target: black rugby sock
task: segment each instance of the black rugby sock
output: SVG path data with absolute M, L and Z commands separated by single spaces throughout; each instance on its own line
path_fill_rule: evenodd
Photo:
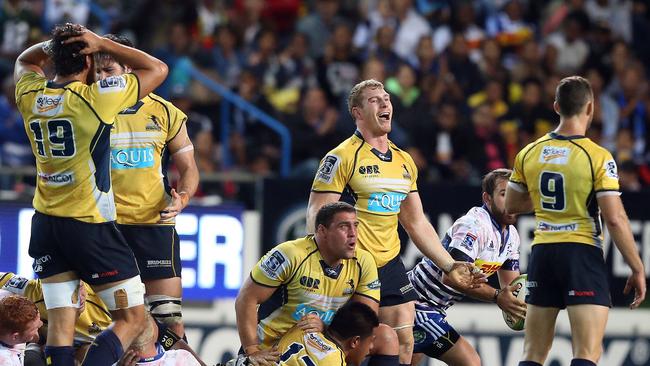
M 400 365 L 399 363 L 399 359 L 398 355 L 372 355 L 369 359 L 367 366 L 396 366 Z
M 519 366 L 542 366 L 542 365 L 536 362 L 532 361 L 520 361 L 518 365 Z
M 50 346 L 45 346 L 46 363 L 47 365 L 64 366 L 74 366 L 75 362 L 74 358 L 75 352 L 73 346 L 64 346 L 60 347 Z
M 577 359 L 572 359 L 570 366 L 596 366 L 596 363 L 593 362 L 589 360 L 583 359 L 579 359 L 575 358 Z
M 106 329 L 98 335 L 91 345 L 81 366 L 109 366 L 117 362 L 124 353 L 122 345 L 119 339 L 111 329 Z

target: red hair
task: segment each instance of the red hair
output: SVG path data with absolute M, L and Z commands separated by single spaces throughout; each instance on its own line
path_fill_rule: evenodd
M 0 331 L 10 333 L 19 332 L 19 333 L 24 331 L 28 323 L 39 317 L 38 309 L 34 303 L 25 297 L 17 295 L 11 295 L 0 299 Z

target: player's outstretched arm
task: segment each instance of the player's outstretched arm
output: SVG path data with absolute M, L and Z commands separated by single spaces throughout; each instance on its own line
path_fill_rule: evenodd
M 44 67 L 47 62 L 49 57 L 43 49 L 49 45 L 49 41 L 45 41 L 31 46 L 20 54 L 15 62 L 14 73 L 14 82 L 17 83 L 24 74 L 31 72 L 35 72 L 42 76 L 45 76 Z
M 328 203 L 335 202 L 339 201 L 341 195 L 340 193 L 324 192 L 311 192 L 309 198 L 307 213 L 306 224 L 306 231 L 309 235 L 315 233 L 315 221 L 316 215 L 322 206 Z
M 523 188 L 515 183 L 509 182 L 506 189 L 505 206 L 506 210 L 508 214 L 520 214 L 533 212 L 534 208 L 528 191 Z
M 80 51 L 81 54 L 92 54 L 96 52 L 101 52 L 110 54 L 118 63 L 129 65 L 133 72 L 139 79 L 139 100 L 150 93 L 164 81 L 168 73 L 168 68 L 165 63 L 150 55 L 142 51 L 118 43 L 104 37 L 101 37 L 89 30 L 84 28 L 81 34 L 78 36 L 68 38 L 64 43 L 70 43 L 80 41 L 86 43 L 87 47 Z
M 262 365 L 273 365 L 279 356 L 279 352 L 266 350 L 262 351 L 259 346 L 259 340 L 257 336 L 257 324 L 258 320 L 257 311 L 257 306 L 270 298 L 277 288 L 263 286 L 256 283 L 248 276 L 241 288 L 235 302 L 236 320 L 241 343 L 244 353 L 251 358 L 251 362 Z
M 618 195 L 602 195 L 597 197 L 598 204 L 601 210 L 602 215 L 614 243 L 623 256 L 627 264 L 631 267 L 632 273 L 628 278 L 624 292 L 626 295 L 630 290 L 634 289 L 635 293 L 634 299 L 630 306 L 632 309 L 636 308 L 644 301 L 646 293 L 646 284 L 644 267 L 631 231 L 630 224 L 621 200 Z

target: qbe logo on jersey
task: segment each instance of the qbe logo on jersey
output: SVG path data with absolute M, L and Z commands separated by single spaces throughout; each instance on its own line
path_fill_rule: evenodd
M 402 202 L 406 197 L 406 194 L 402 193 L 390 192 L 382 192 L 378 193 L 371 193 L 368 202 L 368 210 L 372 212 L 387 213 L 398 213 Z

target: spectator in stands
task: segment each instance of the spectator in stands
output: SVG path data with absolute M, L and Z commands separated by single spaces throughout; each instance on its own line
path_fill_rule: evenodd
M 0 96 L 0 166 L 11 167 L 27 167 L 34 166 L 35 162 L 32 152 L 30 143 L 27 137 L 22 117 L 16 107 L 14 92 L 14 84 L 12 76 L 7 76 L 2 83 L 2 93 Z M 16 181 L 9 176 L 0 175 L 0 189 L 5 190 L 11 190 L 15 188 Z
M 477 171 L 481 175 L 487 174 L 490 170 L 507 167 L 507 156 L 504 142 L 499 132 L 497 121 L 489 105 L 486 102 L 473 109 L 471 117 L 472 123 L 471 133 L 467 147 L 467 159 Z
M 598 101 L 594 105 L 594 117 L 591 125 L 600 125 L 602 129 L 602 140 L 600 145 L 611 151 L 614 149 L 617 129 L 619 122 L 619 107 L 614 99 L 609 95 L 603 92 L 604 84 L 604 79 L 601 73 L 598 69 L 593 68 L 588 70 L 585 74 L 591 84 L 594 95 L 594 100 Z
M 245 64 L 245 59 L 240 49 L 238 39 L 234 28 L 229 25 L 217 26 L 215 33 L 216 43 L 212 51 L 211 62 L 213 62 L 213 66 L 216 70 L 220 80 L 227 88 L 234 89 L 239 83 L 240 74 Z
M 419 14 L 413 6 L 413 0 L 391 0 L 391 7 L 398 20 L 398 25 L 395 37 L 394 50 L 402 59 L 407 60 L 414 52 L 421 37 L 425 35 L 431 35 L 431 29 L 427 21 Z
M 619 175 L 619 181 L 620 187 L 622 191 L 633 192 L 637 192 L 641 190 L 642 186 L 639 177 L 638 169 L 636 165 L 633 161 L 630 160 L 623 162 L 619 165 L 618 173 Z
M 476 23 L 476 16 L 473 2 L 466 0 L 452 2 L 452 18 L 450 24 L 442 24 L 433 32 L 433 43 L 436 54 L 443 53 L 450 43 L 455 32 L 462 33 L 466 40 L 470 51 L 470 58 L 476 62 L 481 58 L 481 44 L 485 41 L 486 37 L 485 31 Z
M 633 158 L 638 159 L 642 157 L 645 152 L 646 146 L 646 137 L 648 129 L 646 122 L 648 115 L 644 101 L 648 90 L 648 84 L 642 64 L 636 62 L 624 69 L 620 83 L 621 91 L 615 94 L 614 97 L 620 109 L 619 122 L 619 128 L 627 129 L 631 132 L 634 145 L 633 152 Z
M 384 63 L 386 70 L 389 74 L 393 74 L 397 69 L 397 68 L 402 61 L 400 57 L 396 54 L 393 48 L 395 37 L 395 32 L 394 27 L 386 25 L 379 28 L 375 36 L 375 44 L 366 48 L 367 50 L 363 58 L 366 60 L 369 58 L 375 58 Z
M 411 66 L 403 62 L 399 67 L 394 77 L 389 77 L 386 81 L 385 87 L 387 92 L 388 92 L 393 96 L 392 101 L 394 109 L 396 115 L 400 115 L 404 109 L 409 109 L 420 95 L 420 91 L 417 85 L 417 81 L 415 72 Z
M 508 113 L 501 118 L 501 123 L 502 127 L 510 123 L 515 123 L 515 128 L 519 132 L 516 136 L 516 145 L 511 147 L 516 150 L 511 151 L 509 146 L 509 158 L 514 158 L 513 151 L 515 155 L 519 151 L 520 147 L 536 139 L 549 132 L 556 123 L 556 114 L 543 103 L 543 87 L 541 81 L 530 77 L 522 82 L 522 88 L 521 99 L 518 103 L 513 104 Z M 510 159 L 507 161 L 514 161 Z M 512 143 L 512 141 L 507 142 Z
M 278 41 L 275 32 L 268 28 L 264 28 L 259 33 L 252 50 L 248 53 L 246 63 L 246 68 L 255 75 L 258 79 L 263 80 L 270 67 L 278 63 L 276 50 Z M 265 86 L 263 81 L 262 86 Z
M 495 37 L 503 48 L 513 48 L 519 46 L 533 37 L 533 27 L 524 20 L 524 8 L 521 0 L 508 0 L 498 13 L 488 17 L 486 21 L 486 30 L 489 37 Z
M 354 33 L 353 40 L 353 45 L 357 50 L 370 49 L 374 49 L 377 41 L 377 33 L 380 28 L 387 26 L 393 29 L 397 28 L 397 21 L 391 7 L 390 0 L 360 0 L 359 5 L 361 18 L 358 19 L 357 26 Z
M 417 73 L 417 77 L 420 79 L 424 79 L 427 75 L 437 75 L 440 71 L 440 67 L 437 56 L 437 53 L 434 48 L 432 39 L 430 35 L 423 35 L 418 42 L 414 56 L 409 58 L 408 60 L 415 69 Z
M 292 135 L 292 158 L 294 166 L 295 174 L 311 177 L 317 169 L 320 158 L 337 145 L 341 137 L 336 131 L 336 124 L 338 117 L 338 111 L 329 105 L 324 91 L 320 88 L 315 87 L 307 90 L 304 94 L 299 112 L 286 118 L 286 123 Z
M 508 84 L 509 78 L 508 70 L 503 65 L 501 48 L 498 42 L 494 39 L 489 39 L 482 43 L 481 54 L 476 62 L 482 75 L 482 80 L 498 80 L 505 88 Z
M 318 80 L 320 85 L 326 92 L 329 102 L 333 105 L 338 105 L 342 99 L 345 99 L 349 90 L 353 87 L 358 80 L 360 73 L 361 59 L 354 51 L 351 42 L 351 31 L 348 25 L 342 23 L 335 26 L 332 36 L 326 45 L 324 55 L 317 60 L 317 64 Z
M 470 95 L 482 89 L 481 74 L 476 64 L 469 59 L 467 44 L 463 35 L 459 33 L 455 33 L 448 49 L 444 56 L 449 70 L 465 95 Z
M 557 50 L 558 54 L 556 61 L 556 67 L 557 71 L 564 75 L 576 74 L 585 63 L 589 54 L 589 47 L 584 37 L 584 32 L 589 28 L 589 20 L 586 14 L 581 11 L 574 11 L 567 16 L 562 30 L 551 35 L 547 40 L 547 44 L 551 45 Z
M 375 58 L 370 58 L 363 64 L 362 69 L 361 79 L 363 80 L 372 79 L 377 80 L 383 83 L 385 81 L 387 73 L 385 68 L 385 64 L 379 60 Z
M 316 66 L 314 61 L 308 54 L 308 37 L 301 33 L 295 33 L 287 46 L 279 56 L 276 63 L 271 64 L 264 78 L 266 94 L 270 102 L 276 111 L 283 113 L 293 113 L 297 110 L 300 100 L 301 91 L 317 85 L 316 74 Z
M 336 25 L 344 20 L 337 15 L 340 4 L 338 0 L 316 0 L 316 5 L 315 12 L 304 17 L 297 22 L 296 26 L 296 30 L 309 36 L 310 56 L 314 58 L 322 57 L 329 39 L 333 33 Z

